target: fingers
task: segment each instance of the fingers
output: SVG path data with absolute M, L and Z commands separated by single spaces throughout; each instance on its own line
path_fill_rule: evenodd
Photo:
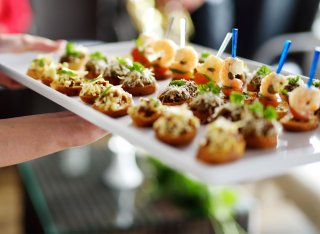
M 6 75 L 2 73 L 0 73 L 0 85 L 2 86 L 13 90 L 17 90 L 25 88 L 23 85 L 13 80 L 9 77 Z
M 60 49 L 64 46 L 65 42 L 63 40 L 53 41 L 45 38 L 28 35 L 23 35 L 21 39 L 22 41 L 22 48 L 21 46 L 22 51 L 32 51 L 37 50 L 35 51 L 51 52 L 56 51 Z
M 34 36 L 26 34 L 0 34 L 0 52 L 17 52 L 34 51 L 53 52 L 63 48 L 65 43 L 65 41 L 61 40 L 55 41 L 41 37 Z

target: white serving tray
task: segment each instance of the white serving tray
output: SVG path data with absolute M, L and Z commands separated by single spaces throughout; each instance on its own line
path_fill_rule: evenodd
M 69 97 L 58 92 L 44 85 L 40 82 L 26 76 L 26 71 L 32 60 L 36 57 L 38 53 L 27 53 L 23 54 L 4 54 L 0 55 L 0 70 L 6 73 L 20 83 L 89 121 L 102 128 L 114 134 L 122 136 L 134 145 L 141 147 L 171 167 L 183 172 L 191 175 L 208 184 L 223 184 L 253 181 L 280 174 L 294 167 L 314 162 L 320 161 L 320 133 L 319 129 L 305 133 L 284 133 L 279 139 L 277 149 L 271 150 L 248 150 L 245 154 L 244 158 L 238 161 L 222 165 L 207 165 L 197 161 L 195 156 L 200 141 L 204 133 L 204 126 L 200 127 L 198 135 L 190 145 L 185 147 L 177 148 L 169 146 L 157 140 L 152 129 L 144 129 L 133 126 L 129 116 L 123 117 L 118 119 L 114 119 L 100 113 L 84 103 L 77 97 Z M 133 46 L 133 42 L 123 42 L 90 47 L 90 51 L 100 50 L 109 57 L 125 55 L 129 54 Z M 247 61 L 248 67 L 252 70 L 261 64 L 253 62 Z M 169 81 L 159 82 L 158 93 L 167 85 Z M 206 49 L 202 47 L 196 47 L 200 52 L 204 50 L 214 52 L 210 49 Z M 134 98 L 135 103 L 138 103 L 138 98 Z

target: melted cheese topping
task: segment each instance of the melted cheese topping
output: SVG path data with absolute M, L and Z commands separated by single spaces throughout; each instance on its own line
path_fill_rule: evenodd
M 241 131 L 244 135 L 263 136 L 271 136 L 275 135 L 280 134 L 282 129 L 277 125 L 277 121 L 273 121 L 265 119 L 262 117 L 258 117 L 248 110 L 246 110 L 243 120 L 242 119 L 240 123 L 239 121 L 239 126 L 241 126 Z
M 176 107 L 167 107 L 164 113 L 154 124 L 154 129 L 155 129 L 162 135 L 166 135 L 168 134 L 174 136 L 179 136 L 184 134 L 189 133 L 197 129 L 198 128 L 200 123 L 198 118 L 194 117 L 192 112 L 190 110 L 186 109 L 186 105 L 182 105 L 184 106 Z
M 38 55 L 36 59 L 33 60 L 29 68 L 29 69 L 33 69 L 43 71 L 46 66 L 47 66 L 54 62 L 53 61 L 52 57 L 47 55 Z
M 95 105 L 102 109 L 106 111 L 110 110 L 112 111 L 116 111 L 125 109 L 129 107 L 133 101 L 132 99 L 132 95 L 124 91 L 121 87 L 117 86 L 111 86 L 107 93 L 102 98 L 101 96 L 95 101 Z
M 160 101 L 152 98 L 140 98 L 139 100 L 139 104 L 135 106 L 130 107 L 128 110 L 128 112 L 131 116 L 136 115 L 140 115 L 141 113 L 142 112 L 147 113 L 145 112 L 154 113 L 160 113 L 163 111 L 163 107 Z
M 45 66 L 44 71 L 44 77 L 51 78 L 53 80 L 55 80 L 57 77 L 56 70 L 57 72 L 57 65 L 55 63 L 51 62 L 48 66 Z
M 141 72 L 135 71 L 131 71 L 125 76 L 123 76 L 119 77 L 119 78 L 124 80 L 123 85 L 131 87 L 141 87 L 152 84 L 156 83 L 156 81 L 150 69 L 145 69 Z
M 65 68 L 62 68 L 62 70 L 73 73 L 75 75 L 63 74 L 57 74 L 57 78 L 52 82 L 52 86 L 58 86 L 73 87 L 80 86 L 84 78 L 83 78 L 86 73 L 87 72 L 80 71 L 76 71 Z
M 218 96 L 215 94 L 211 92 L 204 92 L 197 95 L 197 96 L 193 98 L 189 105 L 191 108 L 200 109 L 207 109 L 211 107 L 215 107 L 223 105 L 224 101 Z
M 244 112 L 244 107 L 242 106 L 238 106 L 232 103 L 227 103 L 227 104 L 217 107 L 213 116 L 213 119 L 217 119 L 218 117 L 222 117 L 225 113 L 226 112 L 231 114 L 227 116 L 225 116 L 228 120 L 229 118 L 235 121 L 232 122 L 242 120 L 245 113 Z
M 159 99 L 166 102 L 170 101 L 173 102 L 177 102 L 177 100 L 187 100 L 191 98 L 192 97 L 186 87 L 180 86 L 169 86 L 160 94 Z
M 127 65 L 120 64 L 116 59 L 112 59 L 107 65 L 104 71 L 103 77 L 109 77 L 116 76 L 118 77 L 123 76 L 127 76 L 125 75 L 129 74 L 130 70 Z M 132 65 L 132 61 L 129 59 L 125 59 L 128 64 L 128 65 Z
M 238 144 L 239 140 L 240 134 L 239 135 L 238 125 L 232 122 L 227 120 L 224 118 L 219 118 L 214 122 L 208 125 L 207 126 L 207 130 L 206 134 L 205 139 L 202 143 L 202 145 L 205 145 L 209 151 L 214 152 L 218 151 L 221 152 L 228 152 L 234 148 Z
M 92 59 L 87 62 L 86 67 L 88 69 L 90 68 L 91 69 L 95 72 L 102 73 L 107 66 L 107 63 L 102 59 Z
M 82 89 L 80 93 L 80 96 L 99 96 L 106 88 L 108 84 L 108 82 L 106 81 L 101 77 L 91 81 L 89 81 L 82 83 Z

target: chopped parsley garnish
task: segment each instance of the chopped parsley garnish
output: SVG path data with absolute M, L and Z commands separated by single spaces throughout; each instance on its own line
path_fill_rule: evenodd
M 93 79 L 85 79 L 84 82 L 88 83 L 92 83 L 102 78 L 103 76 L 100 74 L 99 76 Z
M 210 53 L 208 52 L 202 52 L 200 56 L 201 58 L 205 59 L 209 57 L 210 55 Z
M 248 107 L 250 111 L 256 114 L 257 116 L 262 117 L 264 116 L 264 107 L 260 102 L 256 101 Z
M 102 97 L 106 96 L 107 92 L 111 89 L 112 85 L 108 85 L 104 91 L 102 92 L 100 96 Z
M 142 73 L 145 68 L 141 63 L 137 62 L 132 62 L 134 63 L 130 66 L 129 67 L 130 71 L 136 71 Z
M 274 107 L 270 106 L 267 106 L 264 110 L 264 111 L 263 115 L 265 119 L 269 120 L 273 120 L 277 118 L 277 113 Z
M 44 67 L 45 65 L 45 59 L 43 58 L 36 58 L 38 59 L 33 59 L 33 61 L 37 66 Z
M 288 95 L 288 90 L 284 89 L 280 92 L 283 93 L 281 94 Z
M 56 74 L 61 75 L 76 76 L 77 74 L 77 73 L 71 70 L 70 70 L 63 69 L 56 72 L 58 73 Z
M 268 67 L 266 65 L 262 65 L 258 70 L 256 73 L 259 77 L 260 76 L 264 77 L 272 72 L 272 70 Z
M 90 58 L 96 60 L 104 60 L 106 63 L 107 61 L 106 55 L 105 57 L 100 51 L 95 51 L 97 52 L 94 52 L 90 54 Z
M 116 58 L 119 64 L 122 65 L 128 66 L 128 63 L 126 59 L 119 57 Z
M 172 80 L 169 85 L 170 86 L 182 86 L 186 84 L 186 81 L 184 80 Z
M 287 77 L 288 83 L 290 85 L 296 85 L 300 79 L 300 77 L 298 74 L 297 76 L 293 76 Z
M 260 102 L 256 101 L 248 107 L 251 112 L 255 114 L 259 117 L 262 117 L 268 120 L 273 120 L 277 118 L 277 113 L 274 107 L 270 106 L 268 106 L 265 108 Z
M 80 51 L 76 50 L 75 44 L 71 42 L 68 42 L 66 45 L 66 54 L 71 56 L 80 57 L 81 54 Z
M 221 90 L 219 86 L 216 85 L 215 82 L 211 81 L 206 84 L 202 84 L 198 86 L 198 91 L 201 92 L 213 92 L 215 94 L 219 94 Z
M 230 96 L 230 102 L 236 105 L 242 105 L 244 104 L 245 96 L 243 94 L 236 92 L 232 92 Z
M 315 88 L 320 88 L 320 80 L 313 80 L 313 86 L 317 87 Z

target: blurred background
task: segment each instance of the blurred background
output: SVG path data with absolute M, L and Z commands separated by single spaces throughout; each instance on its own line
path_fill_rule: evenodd
M 266 180 L 234 186 L 210 187 L 168 168 L 157 161 L 149 157 L 147 153 L 130 145 L 121 138 L 110 136 L 89 146 L 64 151 L 41 159 L 11 167 L 0 168 L 0 233 L 179 233 L 292 233 L 312 234 L 320 232 L 320 209 L 316 206 L 320 201 L 320 163 L 295 169 L 286 174 Z M 168 19 L 171 15 L 187 17 L 188 21 L 188 35 L 191 42 L 212 48 L 217 50 L 225 35 L 233 27 L 239 27 L 238 56 L 273 65 L 278 59 L 284 40 L 289 38 L 293 41 L 289 58 L 285 69 L 295 73 L 307 74 L 314 47 L 320 44 L 320 31 L 319 0 L 183 0 L 29 0 L 0 0 L 0 33 L 28 33 L 55 39 L 74 40 L 89 45 L 111 42 L 134 40 L 141 31 L 151 30 L 161 35 Z M 1 118 L 5 118 L 46 112 L 61 111 L 60 107 L 29 90 L 13 91 L 0 88 Z M 111 146 L 124 144 L 126 150 Z

